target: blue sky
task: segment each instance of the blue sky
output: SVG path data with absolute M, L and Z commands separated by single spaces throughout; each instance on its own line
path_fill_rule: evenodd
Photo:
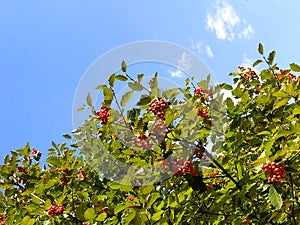
M 264 44 L 266 51 L 277 50 L 277 61 L 280 66 L 287 67 L 290 62 L 300 62 L 300 21 L 299 12 L 300 2 L 296 1 L 270 0 L 271 1 L 245 0 L 192 0 L 183 2 L 179 0 L 167 1 L 152 0 L 126 1 L 122 0 L 102 1 L 57 1 L 0 1 L 0 111 L 0 159 L 11 150 L 21 148 L 29 141 L 32 146 L 45 153 L 51 145 L 51 141 L 62 142 L 61 134 L 72 132 L 72 110 L 73 98 L 78 84 L 84 72 L 91 64 L 96 59 L 111 49 L 129 42 L 145 40 L 159 40 L 173 42 L 193 50 L 208 65 L 219 82 L 232 82 L 228 74 L 236 69 L 238 65 L 251 63 L 259 57 L 257 53 L 257 46 L 260 41 Z

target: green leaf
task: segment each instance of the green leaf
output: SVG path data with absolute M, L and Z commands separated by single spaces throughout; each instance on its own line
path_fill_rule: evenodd
M 109 78 L 109 84 L 112 88 L 114 85 L 116 76 L 115 78 L 115 74 L 112 74 Z
M 253 67 L 259 66 L 258 65 L 262 62 L 264 61 L 260 60 L 257 60 L 253 63 Z
M 232 90 L 232 86 L 228 84 L 224 83 L 222 85 L 221 83 L 221 88 L 227 90 Z
M 134 82 L 129 82 L 128 85 L 132 90 L 137 91 L 142 91 L 143 90 L 143 86 L 139 83 L 136 81 Z
M 131 210 L 130 210 L 124 220 L 122 220 L 122 224 L 126 225 L 130 224 L 133 219 L 134 219 L 136 215 L 136 211 L 133 209 Z
M 293 114 L 295 114 L 293 115 L 300 114 L 300 107 L 299 106 L 295 106 L 297 107 L 293 110 Z
M 147 205 L 146 208 L 149 209 L 156 200 L 161 197 L 161 194 L 157 192 L 153 192 L 155 193 L 152 193 L 150 198 L 148 202 L 147 201 Z
M 165 211 L 161 210 L 153 214 L 152 218 L 150 218 L 154 221 L 159 221 L 157 220 L 161 219 L 161 214 L 165 213 L 163 212 Z
M 126 76 L 122 75 L 117 75 L 116 74 L 115 79 L 122 81 L 127 81 L 128 79 Z
M 158 87 L 158 73 L 155 73 L 151 78 L 149 82 L 150 90 L 152 95 L 158 97 L 160 95 L 160 91 Z
M 269 64 L 272 65 L 274 61 L 276 55 L 276 51 L 273 51 L 269 53 L 268 60 Z
M 92 220 L 96 218 L 95 210 L 93 208 L 89 208 L 84 212 L 84 216 L 86 220 Z
M 294 63 L 291 63 L 290 66 L 291 70 L 295 72 L 300 72 L 300 66 Z
M 106 86 L 103 87 L 104 99 L 107 104 L 110 104 L 112 102 L 113 98 L 113 93 L 111 89 Z
M 137 76 L 139 84 L 140 83 L 141 83 L 142 80 L 144 76 L 144 74 L 139 73 Z
M 289 98 L 285 98 L 277 102 L 276 103 L 273 108 L 274 109 L 276 109 L 287 104 L 289 100 Z
M 26 216 L 22 219 L 21 224 L 22 225 L 33 225 L 35 223 L 35 219 L 33 218 L 28 217 L 30 216 Z
M 123 60 L 121 64 L 121 69 L 124 73 L 125 72 L 127 71 L 127 66 L 124 60 Z
M 264 53 L 264 49 L 262 44 L 260 43 L 259 42 L 258 49 L 259 54 L 263 55 Z
M 199 87 L 200 87 L 206 90 L 207 89 L 208 89 L 209 82 L 208 84 L 207 80 L 203 80 L 197 83 Z
M 121 204 L 122 205 L 117 205 L 114 209 L 114 214 L 116 214 L 122 211 L 128 207 L 127 205 Z
M 107 215 L 105 212 L 100 213 L 97 217 L 96 220 L 97 221 L 101 222 L 104 221 L 106 219 Z
M 277 208 L 281 208 L 283 204 L 283 202 L 281 196 L 276 190 L 274 187 L 275 186 L 270 186 L 269 191 L 268 198 L 273 206 Z
M 130 99 L 132 95 L 134 92 L 135 91 L 130 91 L 126 93 L 122 96 L 121 103 L 121 105 L 122 107 L 126 106 L 126 105 Z
M 146 195 L 150 193 L 154 188 L 154 186 L 152 185 L 148 185 L 146 186 L 142 186 L 141 190 L 142 194 Z
M 136 103 L 138 106 L 142 106 L 146 105 L 150 103 L 152 99 L 151 97 L 147 95 L 147 96 L 140 97 L 142 98 Z
M 63 134 L 63 137 L 67 139 L 72 139 L 72 137 L 68 134 Z
M 89 92 L 86 98 L 86 101 L 89 106 L 92 106 L 92 99 L 90 94 Z

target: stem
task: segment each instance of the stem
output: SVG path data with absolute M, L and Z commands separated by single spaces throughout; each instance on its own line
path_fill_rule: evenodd
M 135 80 L 130 76 L 126 73 L 127 74 L 125 74 L 127 78 L 128 78 L 132 81 L 134 82 L 138 82 Z M 141 85 L 145 91 L 146 90 L 150 95 L 151 93 L 151 92 L 141 84 Z
M 31 194 L 32 196 L 38 199 L 44 204 L 45 204 L 45 201 L 39 197 L 32 193 Z
M 118 108 L 121 114 L 122 118 L 123 119 L 126 126 L 129 130 L 131 130 L 127 123 L 123 114 L 123 112 L 120 105 L 118 101 L 115 93 L 112 87 L 110 87 L 110 89 L 112 92 L 116 102 Z
M 276 82 L 276 84 L 279 90 L 281 88 L 278 77 L 277 76 L 269 63 L 265 56 L 263 56 L 264 61 L 266 62 L 269 67 L 270 71 L 271 70 Z
M 292 212 L 292 218 L 294 225 L 298 224 L 297 223 L 296 221 L 295 210 L 295 204 L 296 198 L 294 188 L 293 179 L 291 173 L 289 173 L 290 185 L 291 186 L 292 198 L 293 199 L 291 208 Z
M 197 148 L 201 148 L 199 149 L 204 152 L 207 157 L 220 169 L 221 169 L 224 174 L 234 183 L 239 190 L 242 190 L 242 188 L 240 184 L 232 177 L 234 176 L 231 176 L 221 164 L 215 160 L 213 156 L 206 150 L 204 146 L 200 143 L 197 145 L 196 145 L 192 143 L 188 143 L 188 144 L 192 144 L 193 145 Z M 188 142 L 182 139 L 179 141 L 182 141 L 186 143 Z

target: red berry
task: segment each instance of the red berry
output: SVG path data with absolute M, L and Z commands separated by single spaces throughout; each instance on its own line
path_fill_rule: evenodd
M 97 116 L 98 114 L 98 119 L 101 120 L 102 125 L 103 124 L 107 124 L 110 114 L 110 109 L 105 106 L 102 105 L 99 111 L 96 112 Z

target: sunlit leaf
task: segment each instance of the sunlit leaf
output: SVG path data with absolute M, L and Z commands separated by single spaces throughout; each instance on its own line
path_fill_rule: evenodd
M 298 64 L 292 63 L 290 65 L 291 70 L 295 72 L 300 72 L 300 66 Z
M 283 202 L 281 196 L 276 190 L 274 187 L 275 186 L 270 186 L 269 191 L 268 198 L 273 206 L 277 208 L 281 208 L 283 204 Z
M 124 60 L 121 62 L 121 70 L 124 72 L 128 71 L 127 70 L 127 66 Z
M 258 51 L 262 56 L 264 53 L 264 49 L 262 44 L 260 43 L 259 43 L 258 47 Z

